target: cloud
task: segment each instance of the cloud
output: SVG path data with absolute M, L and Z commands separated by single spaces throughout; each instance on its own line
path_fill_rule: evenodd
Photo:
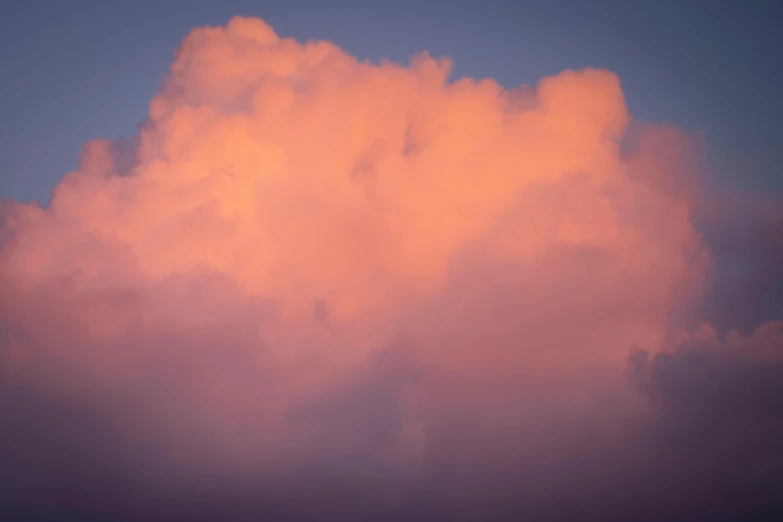
M 710 277 L 713 282 L 709 289 L 709 298 L 701 311 L 702 317 L 724 332 L 738 327 L 748 331 L 763 322 L 771 321 L 783 316 L 783 302 L 780 298 L 783 287 L 783 280 L 779 268 L 783 262 L 783 207 L 778 199 L 767 194 L 720 194 L 699 213 L 700 229 L 704 231 L 704 240 L 714 254 L 715 264 Z
M 629 367 L 636 383 L 652 406 L 652 423 L 647 436 L 657 462 L 654 477 L 657 489 L 672 503 L 676 502 L 693 511 L 693 515 L 723 520 L 762 517 L 773 519 L 783 509 L 777 491 L 783 480 L 783 462 L 780 458 L 779 443 L 783 430 L 783 410 L 780 405 L 783 397 L 783 322 L 777 321 L 760 325 L 751 336 L 733 330 L 722 340 L 710 326 L 681 339 L 673 351 L 654 355 L 639 351 L 632 356 Z
M 646 399 L 673 385 L 665 404 L 678 404 L 680 387 L 657 376 L 658 355 L 634 359 L 642 394 L 628 386 L 626 362 L 632 346 L 654 353 L 669 350 L 707 289 L 715 259 L 695 224 L 699 148 L 674 129 L 632 122 L 616 75 L 602 70 L 568 71 L 516 89 L 504 89 L 492 80 L 450 79 L 451 63 L 421 53 L 406 65 L 363 63 L 328 42 L 299 43 L 279 36 L 260 19 L 234 18 L 224 27 L 195 28 L 185 39 L 138 135 L 127 141 L 87 143 L 79 170 L 66 174 L 46 208 L 6 201 L 0 208 L 0 346 L 4 418 L 14 420 L 0 451 L 15 458 L 3 473 L 5 513 L 17 518 L 102 517 L 152 520 L 169 517 L 347 519 L 436 516 L 486 519 L 511 511 L 533 517 L 579 518 L 587 513 L 625 516 L 644 496 L 655 434 L 670 420 L 652 416 Z

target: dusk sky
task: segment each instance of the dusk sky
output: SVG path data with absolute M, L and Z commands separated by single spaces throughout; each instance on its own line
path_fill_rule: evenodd
M 59 2 L 34 0 L 7 2 L 0 18 L 0 63 L 3 69 L 0 138 L 0 197 L 46 201 L 52 188 L 67 170 L 75 168 L 82 143 L 98 137 L 116 138 L 132 135 L 146 115 L 148 102 L 160 85 L 175 48 L 192 27 L 224 23 L 235 14 L 263 17 L 282 35 L 302 40 L 326 38 L 360 58 L 404 62 L 421 49 L 455 60 L 455 76 L 492 77 L 508 88 L 530 83 L 567 68 L 605 67 L 619 74 L 631 113 L 644 120 L 672 122 L 688 130 L 704 130 L 715 175 L 758 189 L 782 189 L 783 99 L 781 8 L 776 2 L 758 0 L 747 2 L 581 0 L 497 2 L 346 2 L 229 0 L 223 1 L 185 0 L 110 2 L 78 0 Z
M 773 2 L 552 1 L 548 2 L 73 2 L 6 2 L 0 16 L 0 520 L 29 521 L 491 521 L 500 520 L 715 521 L 783 520 L 783 113 L 783 10 Z

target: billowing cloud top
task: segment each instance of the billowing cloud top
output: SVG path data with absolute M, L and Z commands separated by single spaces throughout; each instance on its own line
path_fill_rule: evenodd
M 186 37 L 137 137 L 127 142 L 94 141 L 86 145 L 79 170 L 64 177 L 47 208 L 8 202 L 3 205 L 0 244 L 0 338 L 3 377 L 14 411 L 79 411 L 100 421 L 79 420 L 75 413 L 19 429 L 55 433 L 52 443 L 9 438 L 5 446 L 55 447 L 121 470 L 122 478 L 171 490 L 198 489 L 252 498 L 263 506 L 307 506 L 323 514 L 324 504 L 353 510 L 428 505 L 410 491 L 427 491 L 438 505 L 498 506 L 527 499 L 519 490 L 557 493 L 590 476 L 591 459 L 618 441 L 627 419 L 647 415 L 643 397 L 624 388 L 626 360 L 633 347 L 655 352 L 683 343 L 682 326 L 708 281 L 710 256 L 694 226 L 693 141 L 673 129 L 632 123 L 617 76 L 604 70 L 567 71 L 529 86 L 505 90 L 492 80 L 450 79 L 451 63 L 421 53 L 407 66 L 361 62 L 328 42 L 299 43 L 279 36 L 260 19 L 234 18 L 226 26 L 196 29 Z M 36 499 L 42 484 L 60 484 L 74 470 L 20 460 L 33 479 L 13 482 L 17 498 Z M 323 492 L 324 483 L 344 493 L 364 484 L 370 502 Z M 649 391 L 649 359 L 635 359 L 637 380 Z M 78 489 L 66 495 L 92 514 L 92 496 Z M 498 480 L 515 476 L 515 487 L 481 484 L 486 473 Z M 532 477 L 564 477 L 562 488 Z

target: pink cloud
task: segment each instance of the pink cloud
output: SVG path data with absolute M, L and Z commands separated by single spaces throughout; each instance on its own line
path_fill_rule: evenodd
M 279 36 L 261 20 L 234 18 L 227 26 L 194 29 L 181 45 L 164 88 L 150 103 L 149 118 L 135 141 L 131 168 L 127 151 L 102 139 L 86 145 L 80 168 L 62 179 L 48 208 L 6 202 L 0 247 L 0 316 L 3 371 L 15 385 L 77 397 L 98 396 L 123 432 L 115 452 L 129 469 L 182 482 L 230 484 L 249 474 L 282 488 L 286 469 L 312 477 L 348 465 L 347 475 L 371 472 L 390 480 L 417 477 L 452 451 L 491 461 L 516 453 L 527 455 L 581 417 L 608 418 L 607 427 L 641 410 L 633 396 L 620 390 L 627 356 L 633 345 L 653 351 L 666 344 L 679 317 L 703 290 L 710 258 L 693 223 L 692 141 L 670 129 L 646 125 L 630 155 L 620 148 L 632 124 L 618 77 L 604 70 L 568 71 L 510 91 L 490 79 L 449 81 L 451 62 L 420 54 L 407 66 L 361 62 L 328 42 L 299 43 Z M 535 467 L 555 461 L 529 456 Z

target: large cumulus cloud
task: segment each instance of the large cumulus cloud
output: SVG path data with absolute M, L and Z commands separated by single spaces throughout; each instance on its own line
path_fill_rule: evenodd
M 86 145 L 79 170 L 64 177 L 46 208 L 6 201 L 0 238 L 0 338 L 4 418 L 2 454 L 13 458 L 3 472 L 2 504 L 17 517 L 106 516 L 147 520 L 175 514 L 219 520 L 234 517 L 462 516 L 476 520 L 508 513 L 563 517 L 602 513 L 640 518 L 633 505 L 674 506 L 669 514 L 697 512 L 712 501 L 658 493 L 671 451 L 660 432 L 670 426 L 689 437 L 705 426 L 707 417 L 689 418 L 688 407 L 735 414 L 731 388 L 722 395 L 718 374 L 692 373 L 676 347 L 697 334 L 684 334 L 715 268 L 713 255 L 695 225 L 697 182 L 692 140 L 673 129 L 636 124 L 627 111 L 618 77 L 603 70 L 568 71 L 510 91 L 491 80 L 449 80 L 451 63 L 421 54 L 407 66 L 361 62 L 328 42 L 300 43 L 278 36 L 262 20 L 235 18 L 224 27 L 197 28 L 186 37 L 137 137 L 121 142 L 94 141 Z M 742 376 L 755 351 L 734 360 L 705 347 L 705 357 Z M 780 348 L 780 338 L 766 335 L 773 325 L 756 334 L 772 353 Z M 692 442 L 685 470 L 705 469 Z M 752 404 L 767 389 L 741 388 Z M 741 424 L 751 430 L 761 418 L 749 417 Z M 698 401 L 687 395 L 691 385 L 701 390 Z

